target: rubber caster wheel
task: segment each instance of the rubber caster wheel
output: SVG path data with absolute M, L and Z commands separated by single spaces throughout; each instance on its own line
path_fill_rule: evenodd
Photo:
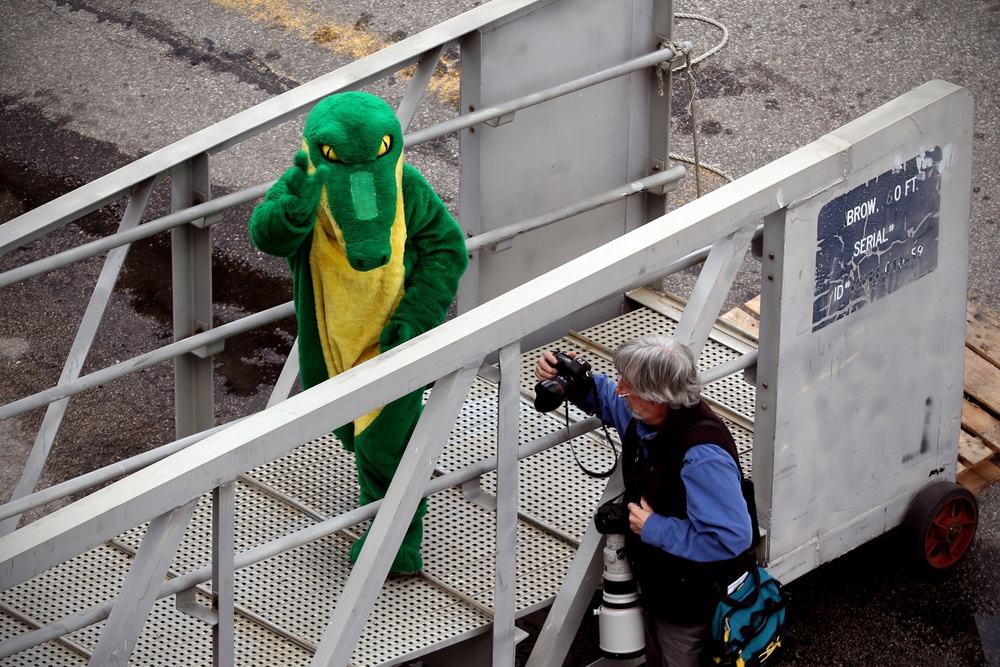
M 904 524 L 910 539 L 918 567 L 927 572 L 940 572 L 958 562 L 968 549 L 976 533 L 978 518 L 978 503 L 974 495 L 967 489 L 956 483 L 941 480 L 924 487 L 914 498 L 907 513 Z

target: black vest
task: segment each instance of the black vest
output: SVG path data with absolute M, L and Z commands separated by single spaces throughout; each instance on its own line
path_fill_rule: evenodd
M 657 514 L 687 519 L 685 490 L 681 476 L 684 455 L 690 447 L 701 444 L 717 444 L 731 455 L 739 468 L 738 454 L 731 434 L 722 420 L 702 401 L 692 408 L 671 409 L 666 420 L 648 445 L 649 455 L 644 456 L 635 418 L 630 423 L 623 438 L 622 468 L 625 487 L 625 503 L 638 502 L 643 496 Z M 652 613 L 674 623 L 708 622 L 727 585 L 747 570 L 746 556 L 714 562 L 702 563 L 681 558 L 644 542 L 630 530 L 626 535 L 626 552 L 640 587 L 643 606 Z

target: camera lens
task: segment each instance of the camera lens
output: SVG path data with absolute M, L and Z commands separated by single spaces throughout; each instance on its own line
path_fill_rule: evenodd
M 542 412 L 548 412 L 555 409 L 565 400 L 568 390 L 564 378 L 557 376 L 558 377 L 540 382 L 535 385 L 535 397 L 534 406 L 537 411 Z

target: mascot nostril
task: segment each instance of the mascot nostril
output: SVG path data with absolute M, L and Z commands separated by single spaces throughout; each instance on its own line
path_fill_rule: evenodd
M 345 238 L 347 261 L 352 269 L 359 272 L 367 272 L 386 267 L 389 271 L 393 271 L 393 253 L 386 250 L 394 250 L 394 246 L 400 244 L 397 240 L 390 238 L 360 239 L 355 236 Z M 369 280 L 376 281 L 376 277 Z
M 354 90 L 330 96 L 318 102 L 306 119 L 301 152 L 254 210 L 249 224 L 251 239 L 260 251 L 286 258 L 291 270 L 298 334 L 301 384 L 305 390 L 443 323 L 468 261 L 463 233 L 426 180 L 413 166 L 404 163 L 402 131 L 393 109 L 380 98 Z M 422 410 L 423 387 L 333 431 L 347 449 L 355 454 L 362 506 L 384 497 Z M 413 573 L 422 570 L 421 547 L 426 498 L 419 503 L 389 572 L 394 574 Z M 351 546 L 349 559 L 356 562 L 368 533 Z

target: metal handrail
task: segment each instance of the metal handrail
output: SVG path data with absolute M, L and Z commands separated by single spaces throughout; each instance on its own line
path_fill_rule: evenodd
M 71 381 L 18 400 L 0 407 L 0 421 L 79 393 L 160 363 L 203 348 L 269 323 L 294 315 L 293 302 L 287 302 L 252 315 L 164 346 L 158 349 L 112 365 Z
M 0 288 L 102 253 L 187 223 L 204 218 L 206 226 L 214 223 L 223 212 L 237 206 L 263 197 L 275 181 L 270 181 L 177 211 L 128 231 L 109 236 L 10 270 L 0 275 Z M 404 136 L 404 145 L 412 147 L 536 105 L 639 70 L 673 60 L 678 56 L 672 49 L 665 47 L 619 65 L 500 104 L 463 115 Z M 583 201 L 566 209 L 488 232 L 480 242 L 470 238 L 470 250 L 510 239 L 517 235 L 614 201 L 622 197 L 680 180 L 684 175 L 684 167 L 676 167 Z M 6 244 L 18 243 L 18 239 L 11 238 Z M 127 171 L 127 166 L 109 176 Z M 0 249 L 5 242 L 0 234 Z
M 0 506 L 0 521 L 87 490 L 150 465 L 203 440 L 211 435 L 242 421 L 244 417 L 208 430 L 183 438 L 111 464 L 46 488 Z
M 9 270 L 0 274 L 0 288 L 87 259 L 200 219 L 204 218 L 206 226 L 214 224 L 222 213 L 232 208 L 263 197 L 274 181 L 270 181 L 207 201 L 169 214 L 129 230 L 113 234 Z

